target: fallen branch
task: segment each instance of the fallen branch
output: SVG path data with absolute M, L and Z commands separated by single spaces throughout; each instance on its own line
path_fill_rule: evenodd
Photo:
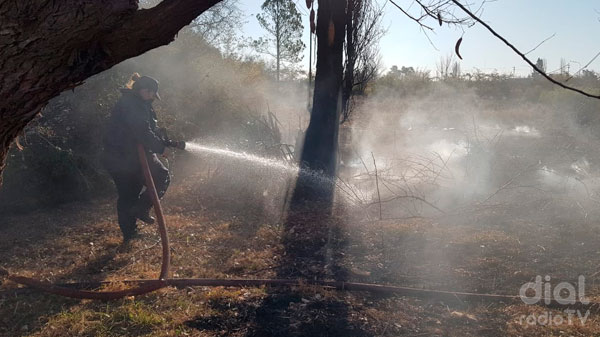
M 379 187 L 379 183 L 378 172 L 375 158 L 373 152 L 371 152 L 372 158 L 373 158 L 375 178 L 376 182 L 376 186 L 378 199 L 379 207 L 379 220 L 382 220 L 382 210 L 381 197 Z

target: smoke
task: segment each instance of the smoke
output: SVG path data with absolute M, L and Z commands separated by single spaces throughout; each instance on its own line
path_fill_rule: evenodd
M 154 77 L 160 81 L 161 101 L 154 102 L 160 125 L 166 127 L 171 138 L 188 141 L 188 151 L 175 154 L 169 158 L 174 183 L 166 198 L 184 209 L 212 208 L 239 215 L 257 212 L 272 220 L 279 220 L 297 172 L 293 163 L 292 153 L 299 130 L 304 130 L 308 123 L 307 98 L 307 88 L 304 82 L 282 80 L 276 84 L 267 65 L 258 60 L 224 56 L 220 51 L 208 45 L 196 34 L 181 34 L 172 44 L 157 49 L 121 64 L 118 70 L 123 73 L 137 72 Z
M 340 172 L 337 184 L 338 200 L 370 218 L 379 218 L 379 204 L 383 218 L 431 217 L 465 221 L 484 216 L 488 223 L 501 223 L 506 219 L 489 214 L 511 214 L 555 220 L 554 214 L 566 209 L 586 221 L 595 208 L 598 160 L 595 151 L 597 140 L 581 121 L 592 105 L 576 96 L 534 83 L 532 79 L 497 80 L 432 82 L 418 76 L 412 81 L 389 82 L 379 80 L 367 96 L 358 99 L 353 120 L 340 129 Z M 121 81 L 108 83 L 113 91 L 125 82 L 128 74 L 138 72 L 158 78 L 163 100 L 155 104 L 161 126 L 166 126 L 172 139 L 195 140 L 199 145 L 263 158 L 291 160 L 289 150 L 281 144 L 295 145 L 297 136 L 308 124 L 306 83 L 295 81 L 275 82 L 265 64 L 257 60 L 224 56 L 196 35 L 182 33 L 173 43 L 122 63 L 113 70 Z M 199 174 L 202 182 L 217 178 L 230 188 L 220 188 L 216 196 L 245 195 L 256 203 L 285 204 L 285 193 L 292 188 L 293 175 L 273 175 L 268 170 L 251 168 L 242 162 L 184 154 L 170 157 L 176 184 Z
M 275 84 L 268 68 L 263 62 L 257 60 L 223 56 L 219 50 L 205 43 L 199 35 L 182 33 L 174 42 L 167 46 L 159 48 L 121 64 L 119 70 L 125 73 L 136 71 L 157 78 L 161 84 L 161 96 L 163 100 L 154 103 L 160 120 L 169 130 L 175 136 L 187 139 L 205 139 L 245 151 L 255 151 L 261 139 L 261 130 L 255 125 L 261 123 L 260 119 L 271 113 L 275 120 L 281 138 L 275 141 L 293 145 L 298 127 L 304 127 L 308 122 L 308 113 L 306 109 L 306 86 L 302 83 L 287 81 Z
M 433 82 L 424 90 L 404 95 L 384 87 L 361 103 L 352 126 L 343 131 L 351 135 L 350 150 L 343 151 L 343 167 L 355 176 L 362 174 L 363 178 L 358 185 L 372 217 L 378 217 L 378 204 L 383 203 L 383 218 L 403 218 L 416 216 L 435 217 L 439 220 L 466 223 L 474 220 L 489 224 L 500 224 L 516 217 L 552 222 L 565 220 L 568 213 L 569 221 L 589 221 L 589 216 L 597 207 L 596 191 L 598 187 L 597 138 L 592 135 L 591 128 L 578 122 L 581 112 L 572 107 L 582 106 L 558 103 L 565 93 L 549 88 L 540 95 L 539 88 L 519 88 L 508 93 L 485 94 L 479 86 L 456 82 Z M 375 164 L 378 169 L 379 195 L 374 177 Z M 372 179 L 367 183 L 363 177 L 366 171 Z M 568 102 L 583 100 L 569 95 Z

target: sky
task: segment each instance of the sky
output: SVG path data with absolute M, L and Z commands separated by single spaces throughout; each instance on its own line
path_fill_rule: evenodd
M 595 57 L 600 51 L 600 0 L 497 0 L 485 3 L 481 18 L 524 53 L 529 51 L 554 34 L 552 38 L 527 55 L 534 62 L 538 57 L 546 59 L 549 72 L 560 69 L 561 57 L 569 64 L 571 72 L 577 71 Z M 485 72 L 514 73 L 521 76 L 531 73 L 531 69 L 522 59 L 479 24 L 462 29 L 457 27 L 439 26 L 435 19 L 425 22 L 435 30 L 428 33 L 431 44 L 418 25 L 385 0 L 376 0 L 381 4 L 385 4 L 385 12 L 382 23 L 387 32 L 380 42 L 383 69 L 389 69 L 392 65 L 407 66 L 435 71 L 436 65 L 442 58 L 454 54 L 454 47 L 457 40 L 463 36 L 460 53 L 464 59 L 460 62 L 463 73 L 478 69 Z M 255 38 L 265 34 L 257 22 L 255 15 L 260 12 L 261 0 L 240 0 L 239 7 L 246 14 L 246 22 L 243 28 L 243 34 Z M 303 0 L 295 0 L 303 18 L 305 30 L 303 37 L 304 42 L 308 46 L 308 12 Z M 394 0 L 397 4 L 415 15 L 419 14 L 419 9 L 413 0 Z M 587 69 L 600 70 L 600 56 Z M 308 48 L 307 46 L 303 63 L 303 68 L 308 68 Z M 477 5 L 482 0 L 474 0 L 470 2 Z

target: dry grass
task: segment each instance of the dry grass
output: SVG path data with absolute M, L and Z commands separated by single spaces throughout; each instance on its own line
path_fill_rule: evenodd
M 519 322 L 522 316 L 545 311 L 543 307 L 494 303 L 454 305 L 411 298 L 331 291 L 309 286 L 291 288 L 206 288 L 166 289 L 147 295 L 110 302 L 77 301 L 38 293 L 3 292 L 0 298 L 0 335 L 7 336 L 397 336 L 587 336 L 600 334 L 600 318 L 592 313 L 587 322 L 552 326 L 527 326 Z M 326 268 L 338 268 L 329 277 L 354 281 L 395 284 L 429 288 L 517 295 L 521 285 L 540 275 L 551 275 L 555 280 L 574 281 L 578 275 L 586 275 L 586 295 L 600 299 L 600 290 L 592 276 L 597 270 L 599 233 L 594 226 L 573 224 L 568 227 L 521 223 L 512 226 L 446 225 L 424 220 L 367 222 L 352 221 L 342 217 L 331 220 L 330 236 L 322 251 L 315 251 L 315 256 L 327 256 Z M 154 227 L 142 227 L 143 237 L 126 248 L 122 247 L 111 202 L 99 202 L 93 205 L 71 204 L 55 210 L 5 218 L 1 225 L 0 259 L 2 266 L 16 273 L 59 282 L 83 280 L 117 280 L 156 277 L 160 268 L 160 244 Z M 191 202 L 179 202 L 180 191 L 175 188 L 165 203 L 173 256 L 173 277 L 248 278 L 281 278 L 281 270 L 297 257 L 283 239 L 284 226 L 265 220 L 261 211 L 250 207 L 243 213 L 216 206 L 211 200 L 194 199 L 219 211 L 194 208 Z M 316 241 L 319 230 L 300 234 L 306 242 Z M 0 290 L 14 289 L 14 284 L 5 282 Z

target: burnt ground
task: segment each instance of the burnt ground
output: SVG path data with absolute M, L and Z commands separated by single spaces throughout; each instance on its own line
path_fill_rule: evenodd
M 233 196 L 229 200 L 203 196 L 188 198 L 191 187 L 184 184 L 173 189 L 164 201 L 171 241 L 173 277 L 228 278 L 320 278 L 445 290 L 517 295 L 522 284 L 534 280 L 537 275 L 551 275 L 554 282 L 576 282 L 579 275 L 586 276 L 586 296 L 600 300 L 600 289 L 597 280 L 600 232 L 594 223 L 536 223 L 518 219 L 500 224 L 474 223 L 449 225 L 434 219 L 361 221 L 342 213 L 325 220 L 309 211 L 295 221 L 305 226 L 287 227 L 276 221 L 266 221 L 263 212 Z M 0 335 L 5 336 L 590 336 L 600 334 L 600 317 L 592 312 L 584 325 L 575 317 L 570 324 L 530 325 L 522 322 L 527 315 L 544 313 L 548 310 L 541 306 L 485 302 L 477 303 L 451 303 L 400 296 L 329 290 L 307 285 L 290 288 L 207 288 L 165 289 L 146 295 L 108 302 L 69 299 L 35 292 L 13 292 L 17 285 L 5 280 L 0 289 Z M 128 247 L 122 247 L 112 200 L 74 203 L 49 210 L 39 210 L 26 215 L 3 216 L 0 220 L 0 265 L 14 273 L 57 282 L 92 280 L 118 280 L 157 277 L 161 261 L 159 236 L 154 226 L 142 227 L 143 236 Z M 560 311 L 550 310 L 552 316 L 562 315 Z

